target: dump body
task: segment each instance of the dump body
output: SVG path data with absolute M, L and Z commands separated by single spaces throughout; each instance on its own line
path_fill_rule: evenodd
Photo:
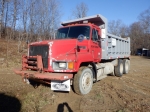
M 102 59 L 105 60 L 112 59 L 121 58 L 125 58 L 130 57 L 130 37 L 124 38 L 119 37 L 111 34 L 107 33 L 106 38 L 102 38 L 101 40 L 102 50 Z

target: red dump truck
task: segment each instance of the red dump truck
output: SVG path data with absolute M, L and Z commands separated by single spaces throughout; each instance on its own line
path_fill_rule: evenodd
M 21 75 L 24 81 L 28 83 L 32 83 L 32 81 L 37 82 L 51 84 L 51 90 L 66 91 L 70 91 L 70 86 L 72 85 L 74 91 L 78 94 L 83 95 L 88 93 L 91 91 L 93 83 L 98 81 L 110 75 L 121 77 L 123 74 L 127 74 L 130 68 L 130 37 L 123 38 L 107 33 L 107 19 L 99 14 L 97 15 L 91 16 L 73 20 L 69 21 L 63 22 L 61 27 L 57 30 L 56 36 L 54 40 L 47 40 L 36 42 L 30 43 L 28 46 L 28 54 L 22 56 L 22 68 L 14 70 L 16 74 Z

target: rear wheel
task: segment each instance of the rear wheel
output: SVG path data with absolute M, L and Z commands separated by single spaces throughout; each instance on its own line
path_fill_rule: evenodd
M 130 66 L 130 60 L 126 59 L 124 59 L 123 62 L 123 73 L 126 74 L 129 72 Z
M 121 77 L 123 74 L 123 60 L 119 59 L 118 61 L 118 65 L 114 67 L 115 75 L 119 77 Z
M 91 91 L 93 83 L 93 73 L 91 69 L 87 67 L 81 67 L 77 73 L 76 75 L 75 73 L 73 84 L 74 91 L 78 94 L 81 95 L 87 94 Z

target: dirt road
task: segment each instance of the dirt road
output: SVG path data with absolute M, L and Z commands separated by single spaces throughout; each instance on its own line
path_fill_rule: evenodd
M 65 93 L 55 92 L 51 91 L 49 87 L 41 86 L 35 90 L 32 86 L 21 83 L 21 77 L 16 75 L 10 70 L 0 70 L 0 111 L 11 111 L 11 110 L 15 112 L 19 111 L 28 112 L 65 112 L 116 112 L 150 112 L 150 59 L 143 57 L 131 56 L 131 67 L 130 72 L 122 77 L 109 76 L 106 78 L 94 84 L 91 92 L 84 96 L 80 96 L 76 94 L 71 90 L 69 93 Z M 4 107 L 7 105 L 8 108 Z

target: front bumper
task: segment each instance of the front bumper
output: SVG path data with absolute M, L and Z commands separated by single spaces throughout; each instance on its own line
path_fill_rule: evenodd
M 40 73 L 36 71 L 31 71 L 23 70 L 15 69 L 14 72 L 19 75 L 23 77 L 23 78 L 32 79 L 48 80 L 55 80 L 62 81 L 66 80 L 71 79 L 73 78 L 73 74 L 67 73 Z

